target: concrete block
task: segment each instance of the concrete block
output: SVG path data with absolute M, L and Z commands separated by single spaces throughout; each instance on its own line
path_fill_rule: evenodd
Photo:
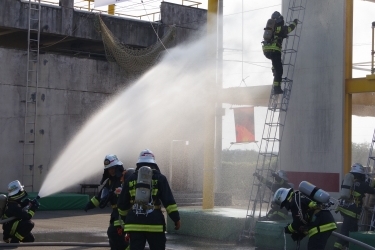
M 181 221 L 181 227 L 179 231 L 174 230 L 174 223 L 168 217 L 167 226 L 167 232 L 199 237 L 221 240 L 233 241 L 237 240 L 245 222 L 246 210 L 230 208 L 217 208 L 204 210 L 200 208 L 184 208 L 179 210 Z

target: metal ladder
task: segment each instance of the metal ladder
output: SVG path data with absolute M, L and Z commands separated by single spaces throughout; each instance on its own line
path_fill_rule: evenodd
M 25 104 L 25 116 L 23 150 L 23 162 L 22 183 L 28 191 L 33 191 L 34 176 L 36 132 L 37 112 L 38 85 L 39 71 L 39 56 L 40 34 L 40 29 L 41 7 L 40 0 L 28 0 L 28 32 L 27 55 L 27 66 L 26 87 Z
M 299 22 L 295 30 L 288 35 L 288 39 L 285 39 L 285 44 L 282 57 L 284 73 L 281 85 L 284 85 L 284 91 L 283 95 L 273 95 L 272 90 L 270 96 L 265 123 L 260 144 L 256 168 L 255 172 L 268 181 L 274 182 L 271 173 L 277 169 L 277 165 L 282 136 L 292 89 L 294 69 L 301 35 L 303 22 L 307 0 L 290 0 L 289 3 L 287 16 L 286 20 L 288 24 L 297 18 Z M 247 211 L 245 224 L 239 238 L 239 242 L 245 239 L 251 239 L 255 236 L 252 233 L 257 217 L 261 217 L 261 213 L 269 210 L 272 193 L 265 185 L 256 178 L 251 178 L 253 179 Z M 257 211 L 258 213 L 256 218 Z

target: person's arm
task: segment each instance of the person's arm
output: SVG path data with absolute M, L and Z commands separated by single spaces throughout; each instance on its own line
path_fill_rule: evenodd
M 165 176 L 164 175 L 160 175 L 158 182 L 160 194 L 160 199 L 166 209 L 168 216 L 174 221 L 175 225 L 175 229 L 178 230 L 180 226 L 180 218 L 177 206 L 168 182 Z
M 120 215 L 122 220 L 125 220 L 126 215 L 127 217 L 128 212 L 131 207 L 130 200 L 131 196 L 130 198 L 129 188 L 130 190 L 129 182 L 130 182 L 128 178 L 127 180 L 125 180 L 124 184 L 123 184 L 121 192 L 118 198 L 117 205 L 118 210 L 119 214 Z M 134 183 L 134 181 L 131 181 L 131 183 Z

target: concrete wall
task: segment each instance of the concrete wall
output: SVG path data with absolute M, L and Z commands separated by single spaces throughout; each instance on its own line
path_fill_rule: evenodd
M 36 134 L 36 163 L 33 169 L 34 175 L 34 191 L 39 190 L 42 181 L 60 152 L 82 125 L 88 116 L 120 89 L 128 85 L 131 76 L 125 75 L 117 64 L 99 60 L 78 58 L 68 56 L 45 53 L 40 55 L 39 76 L 39 87 L 37 99 L 38 111 Z M 27 55 L 26 51 L 7 48 L 0 48 L 0 121 L 0 158 L 2 162 L 0 169 L 0 192 L 5 192 L 7 183 L 16 179 L 22 179 L 23 165 L 23 143 L 18 142 L 24 139 L 24 115 L 26 88 L 26 71 Z M 95 29 L 94 20 L 94 14 L 70 9 L 65 7 L 43 6 L 41 19 L 43 32 L 54 34 L 94 40 L 102 40 Z M 156 42 L 156 36 L 149 22 L 108 16 L 102 16 L 104 20 L 116 37 L 126 44 L 141 46 L 148 46 Z M 27 11 L 25 3 L 15 0 L 1 0 L 0 5 L 0 27 L 25 30 L 27 23 Z M 196 190 L 202 187 L 202 175 L 201 160 L 194 159 L 186 165 L 191 166 L 189 173 L 189 187 Z M 188 10 L 188 14 L 184 20 L 188 23 L 195 19 L 194 10 L 200 18 L 207 11 L 174 5 L 169 8 L 167 3 L 163 3 L 164 11 L 171 11 L 185 15 L 183 11 Z M 193 34 L 197 33 L 198 26 L 190 27 L 181 25 L 177 30 L 176 44 L 185 41 Z M 196 156 L 196 151 L 201 152 L 197 146 L 187 153 Z M 72 0 L 63 0 L 61 4 L 70 7 Z M 161 165 L 168 166 L 169 159 L 160 159 Z M 167 25 L 176 23 L 173 19 L 165 18 Z M 101 180 L 99 176 L 93 179 L 97 182 Z M 69 191 L 79 191 L 78 186 Z M 162 12 L 162 16 L 172 16 Z M 163 35 L 163 28 L 158 35 Z
M 294 75 L 293 87 L 281 146 L 281 154 L 279 159 L 282 169 L 293 171 L 330 173 L 342 173 L 343 159 L 343 152 L 344 92 L 344 43 L 345 27 L 344 20 L 345 14 L 344 9 L 345 1 L 335 0 L 318 0 L 313 2 L 307 1 L 305 16 Z M 288 1 L 283 0 L 283 15 L 286 17 Z

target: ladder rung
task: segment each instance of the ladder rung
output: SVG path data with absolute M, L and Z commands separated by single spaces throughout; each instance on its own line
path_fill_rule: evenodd
M 39 29 L 35 29 L 31 28 L 28 30 L 33 31 L 39 31 Z
M 38 18 L 30 18 L 30 20 L 37 21 L 41 20 Z
M 39 40 L 38 39 L 34 39 L 30 38 L 29 40 L 31 41 L 38 42 Z
M 30 10 L 34 10 L 39 11 L 39 8 L 30 8 Z

